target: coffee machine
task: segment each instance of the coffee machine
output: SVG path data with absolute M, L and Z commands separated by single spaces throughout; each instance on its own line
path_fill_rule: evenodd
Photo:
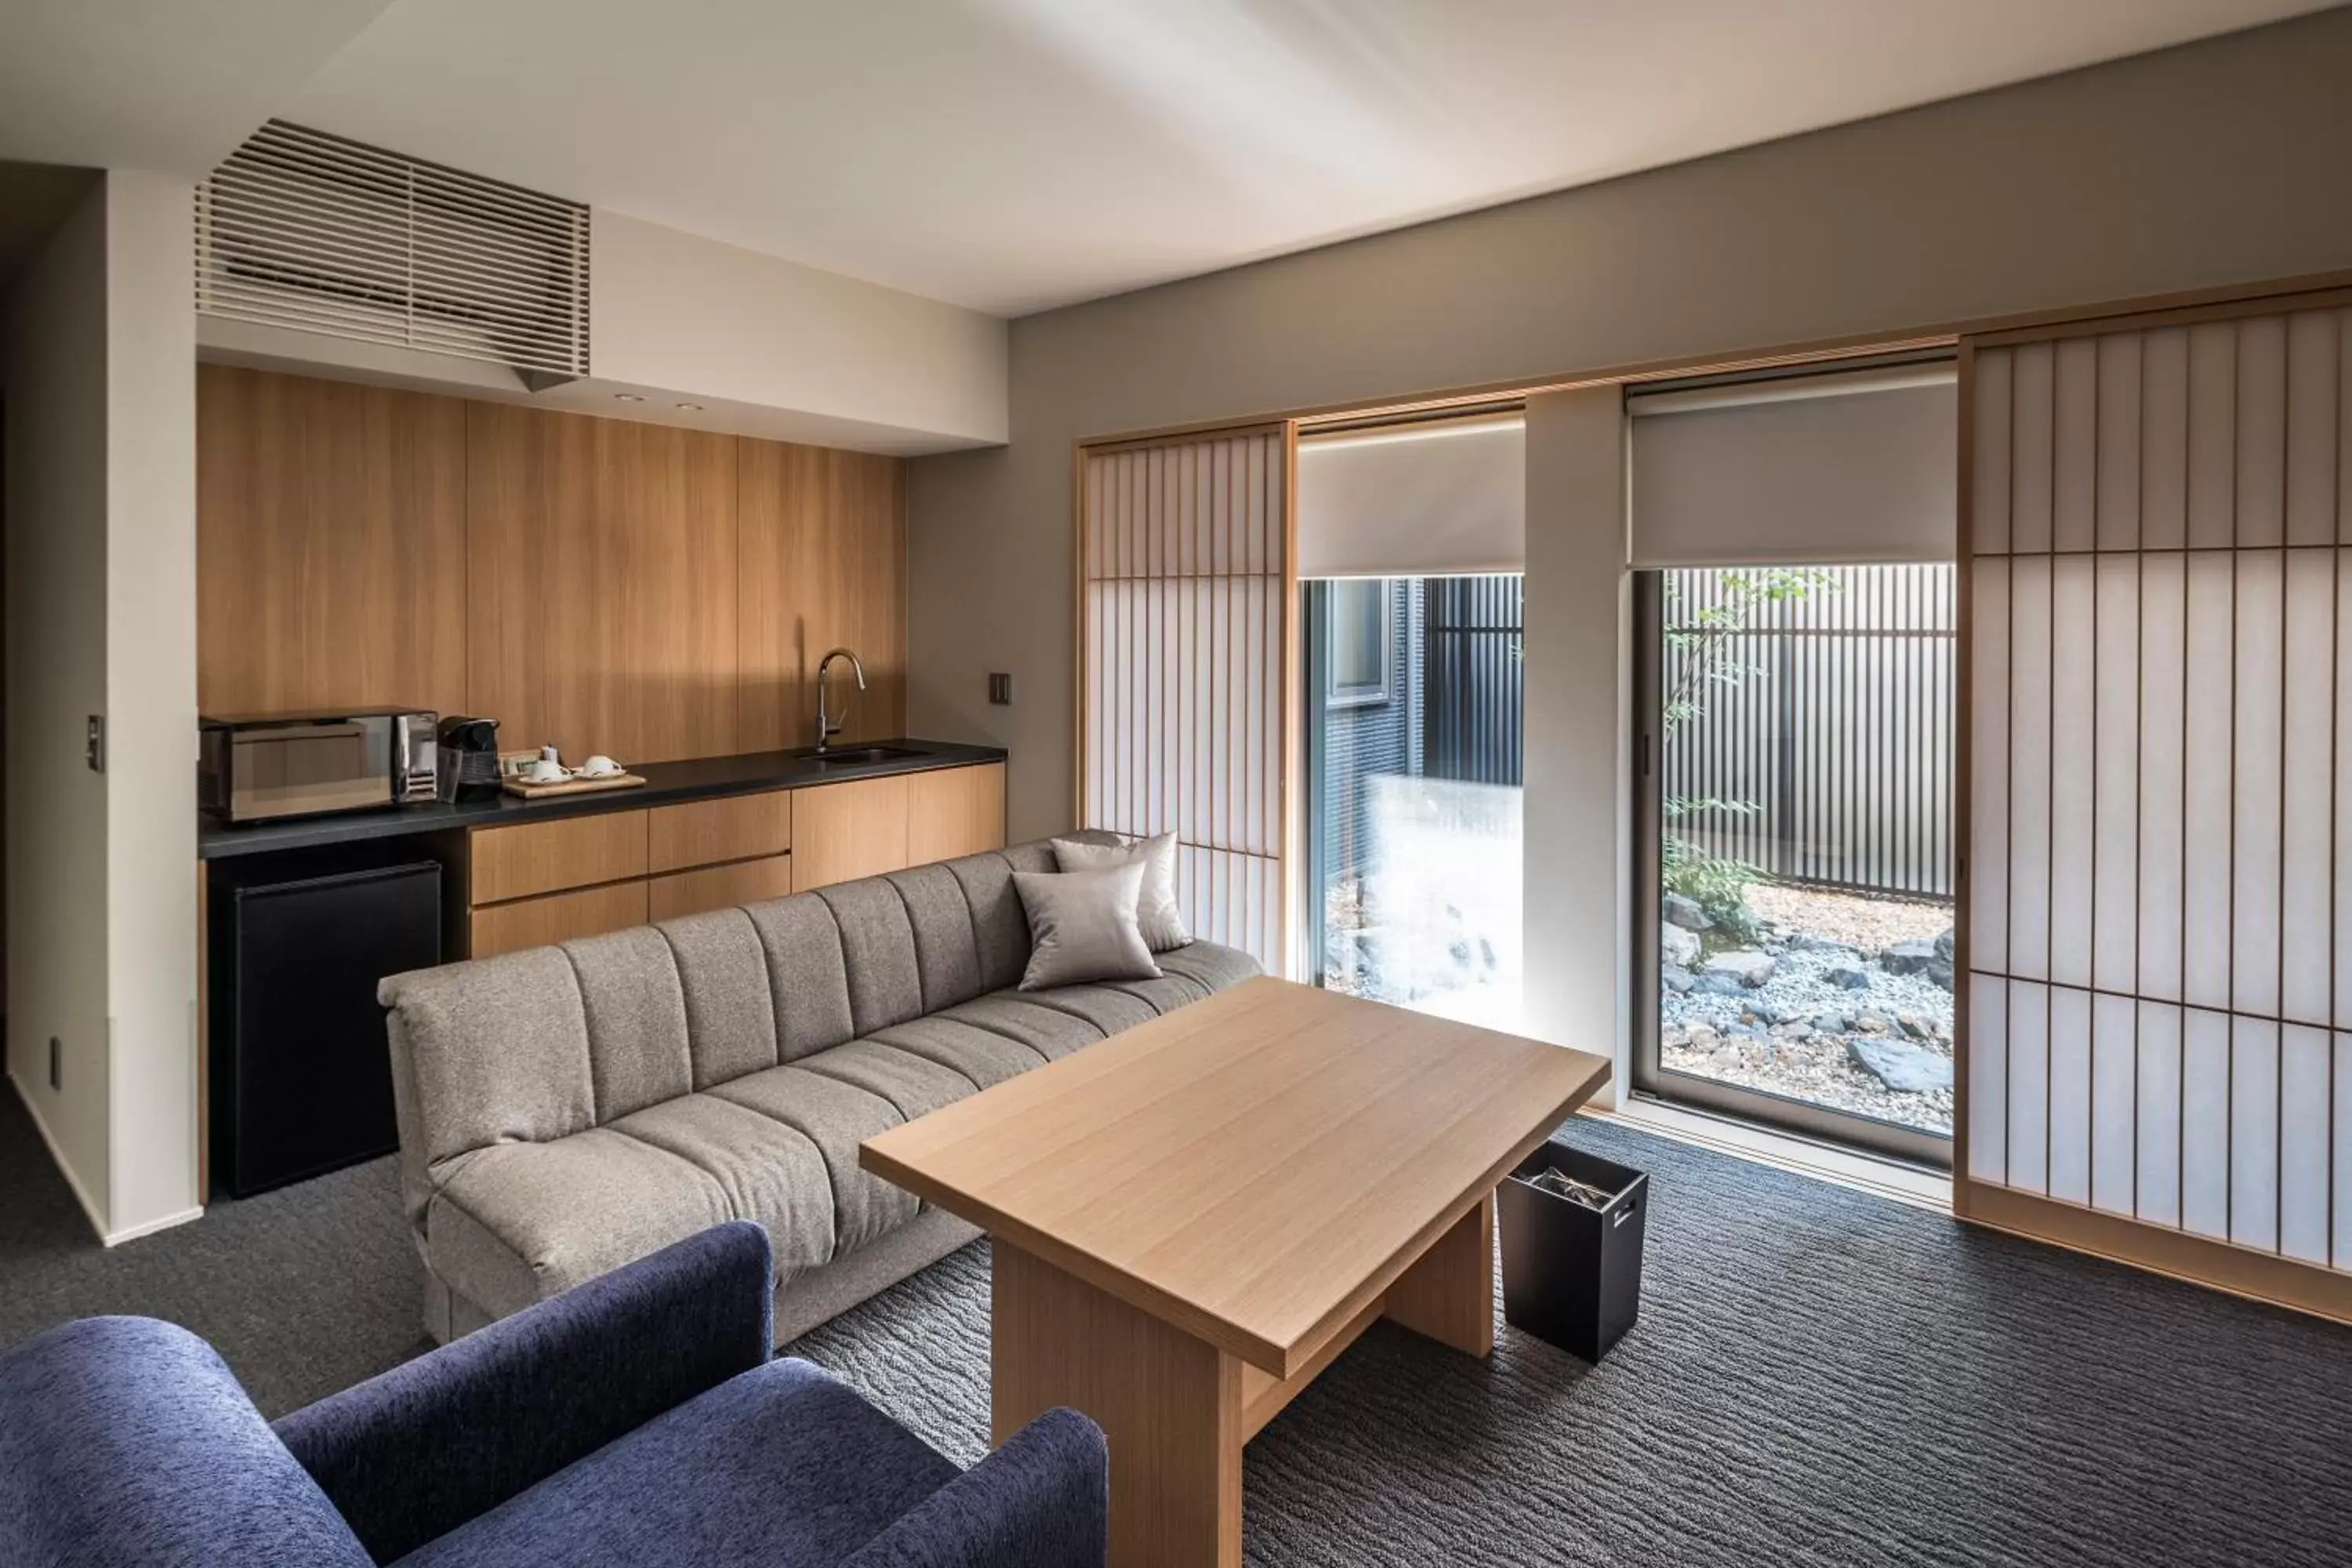
M 460 716 L 441 720 L 438 731 L 438 797 L 446 804 L 496 798 L 501 791 L 498 748 L 498 722 L 495 719 Z

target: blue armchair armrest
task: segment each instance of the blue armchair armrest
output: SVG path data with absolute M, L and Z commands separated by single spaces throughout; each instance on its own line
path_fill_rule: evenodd
M 53 1329 L 0 1357 L 0 1561 L 16 1568 L 240 1568 L 264 1563 L 287 1568 L 372 1568 L 369 1557 L 311 1478 L 287 1452 L 215 1351 L 188 1331 L 156 1320 L 116 1317 L 84 1320 Z
M 512 1497 L 646 1422 L 771 1359 L 772 1328 L 772 1262 L 767 1235 L 758 1225 L 738 1221 L 718 1226 L 280 1419 L 276 1434 L 320 1485 L 376 1561 L 390 1562 Z
M 1090 1419 L 1066 1408 L 1043 1414 L 974 1467 L 934 1492 L 843 1563 L 840 1568 L 1104 1568 L 1108 1548 L 1108 1451 L 1103 1433 Z

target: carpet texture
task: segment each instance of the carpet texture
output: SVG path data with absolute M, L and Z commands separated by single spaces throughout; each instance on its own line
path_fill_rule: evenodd
M 1576 1122 L 1570 1141 L 1653 1173 L 1642 1321 L 1597 1370 L 1507 1327 L 1485 1364 L 1382 1323 L 1370 1331 L 1254 1440 L 1244 1454 L 1245 1560 L 1255 1568 L 1353 1568 L 1357 1565 L 1947 1565 L 2346 1564 L 2352 1554 L 2352 1331 L 2047 1248 L 1964 1228 L 1935 1215 L 1604 1124 Z M 792 1351 L 833 1368 L 961 1463 L 984 1451 L 988 1434 L 988 1262 L 984 1241 L 801 1339 Z
M 1253 1568 L 1415 1565 L 2041 1565 L 2257 1564 L 2276 1568 L 2352 1562 L 2352 1331 L 1960 1226 L 1938 1216 L 1606 1124 L 1578 1121 L 1571 1141 L 1653 1173 L 1642 1322 L 1598 1370 L 1507 1328 L 1486 1363 L 1379 1324 L 1251 1443 L 1244 1464 L 1246 1552 Z M 211 1341 L 273 1416 L 418 1352 L 417 1268 L 387 1160 L 248 1202 L 218 1204 L 200 1222 L 108 1250 L 99 1247 L 12 1093 L 0 1092 L 0 1348 L 76 1315 L 135 1311 L 180 1321 Z M 835 1369 L 961 1464 L 978 1458 L 988 1437 L 988 1248 L 980 1243 L 803 1338 L 790 1350 Z

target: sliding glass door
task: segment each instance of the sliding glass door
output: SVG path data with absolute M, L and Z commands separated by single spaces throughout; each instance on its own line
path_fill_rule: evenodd
M 1664 1098 L 1933 1165 L 1948 1165 L 1954 1102 L 1954 959 L 1951 797 L 1956 605 L 1950 564 L 1664 569 L 1637 577 L 1639 879 L 1635 1087 Z

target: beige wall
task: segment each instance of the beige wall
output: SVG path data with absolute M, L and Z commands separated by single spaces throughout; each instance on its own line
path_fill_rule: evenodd
M 109 172 L 16 281 L 6 306 L 7 510 L 6 876 L 9 1075 L 35 1113 L 99 1233 L 115 1241 L 196 1213 L 194 819 L 189 795 L 195 742 L 194 323 L 188 298 L 193 187 L 168 176 Z M 106 771 L 87 767 L 83 742 L 91 714 L 107 721 Z M 48 1038 L 61 1042 L 62 1087 L 49 1088 Z
M 1594 1050 L 1614 1041 L 1618 1077 L 1597 1101 L 1613 1105 L 1625 1092 L 1630 1015 L 1631 748 L 1630 587 L 1622 388 L 1601 384 L 1529 398 L 1526 418 L 1527 580 L 1524 600 L 1523 940 L 1525 952 L 1541 958 L 1526 965 L 1523 1026 L 1534 1037 Z
M 100 180 L 18 277 L 7 298 L 0 385 L 6 419 L 6 795 L 7 1071 L 41 1126 L 95 1226 L 103 1233 L 109 1199 L 107 781 L 83 764 L 85 717 L 107 709 L 107 193 Z M 47 1042 L 61 1042 L 62 1083 L 50 1088 Z
M 191 799 L 196 717 L 194 321 L 188 297 L 194 192 L 186 180 L 119 170 L 107 174 L 107 394 L 106 701 L 108 733 L 106 864 L 110 1038 L 109 1239 L 121 1239 L 197 1214 L 196 827 Z
M 1010 830 L 1019 839 L 1071 822 L 1071 441 L 1089 435 L 1401 397 L 1860 335 L 1908 333 L 1990 316 L 2352 267 L 2352 203 L 2340 199 L 2352 123 L 2352 12 L 2337 12 L 1021 321 L 1012 328 L 1012 444 L 1003 449 L 922 458 L 909 473 L 910 730 L 1010 746 Z M 985 671 L 1016 675 L 1015 706 L 986 705 Z

